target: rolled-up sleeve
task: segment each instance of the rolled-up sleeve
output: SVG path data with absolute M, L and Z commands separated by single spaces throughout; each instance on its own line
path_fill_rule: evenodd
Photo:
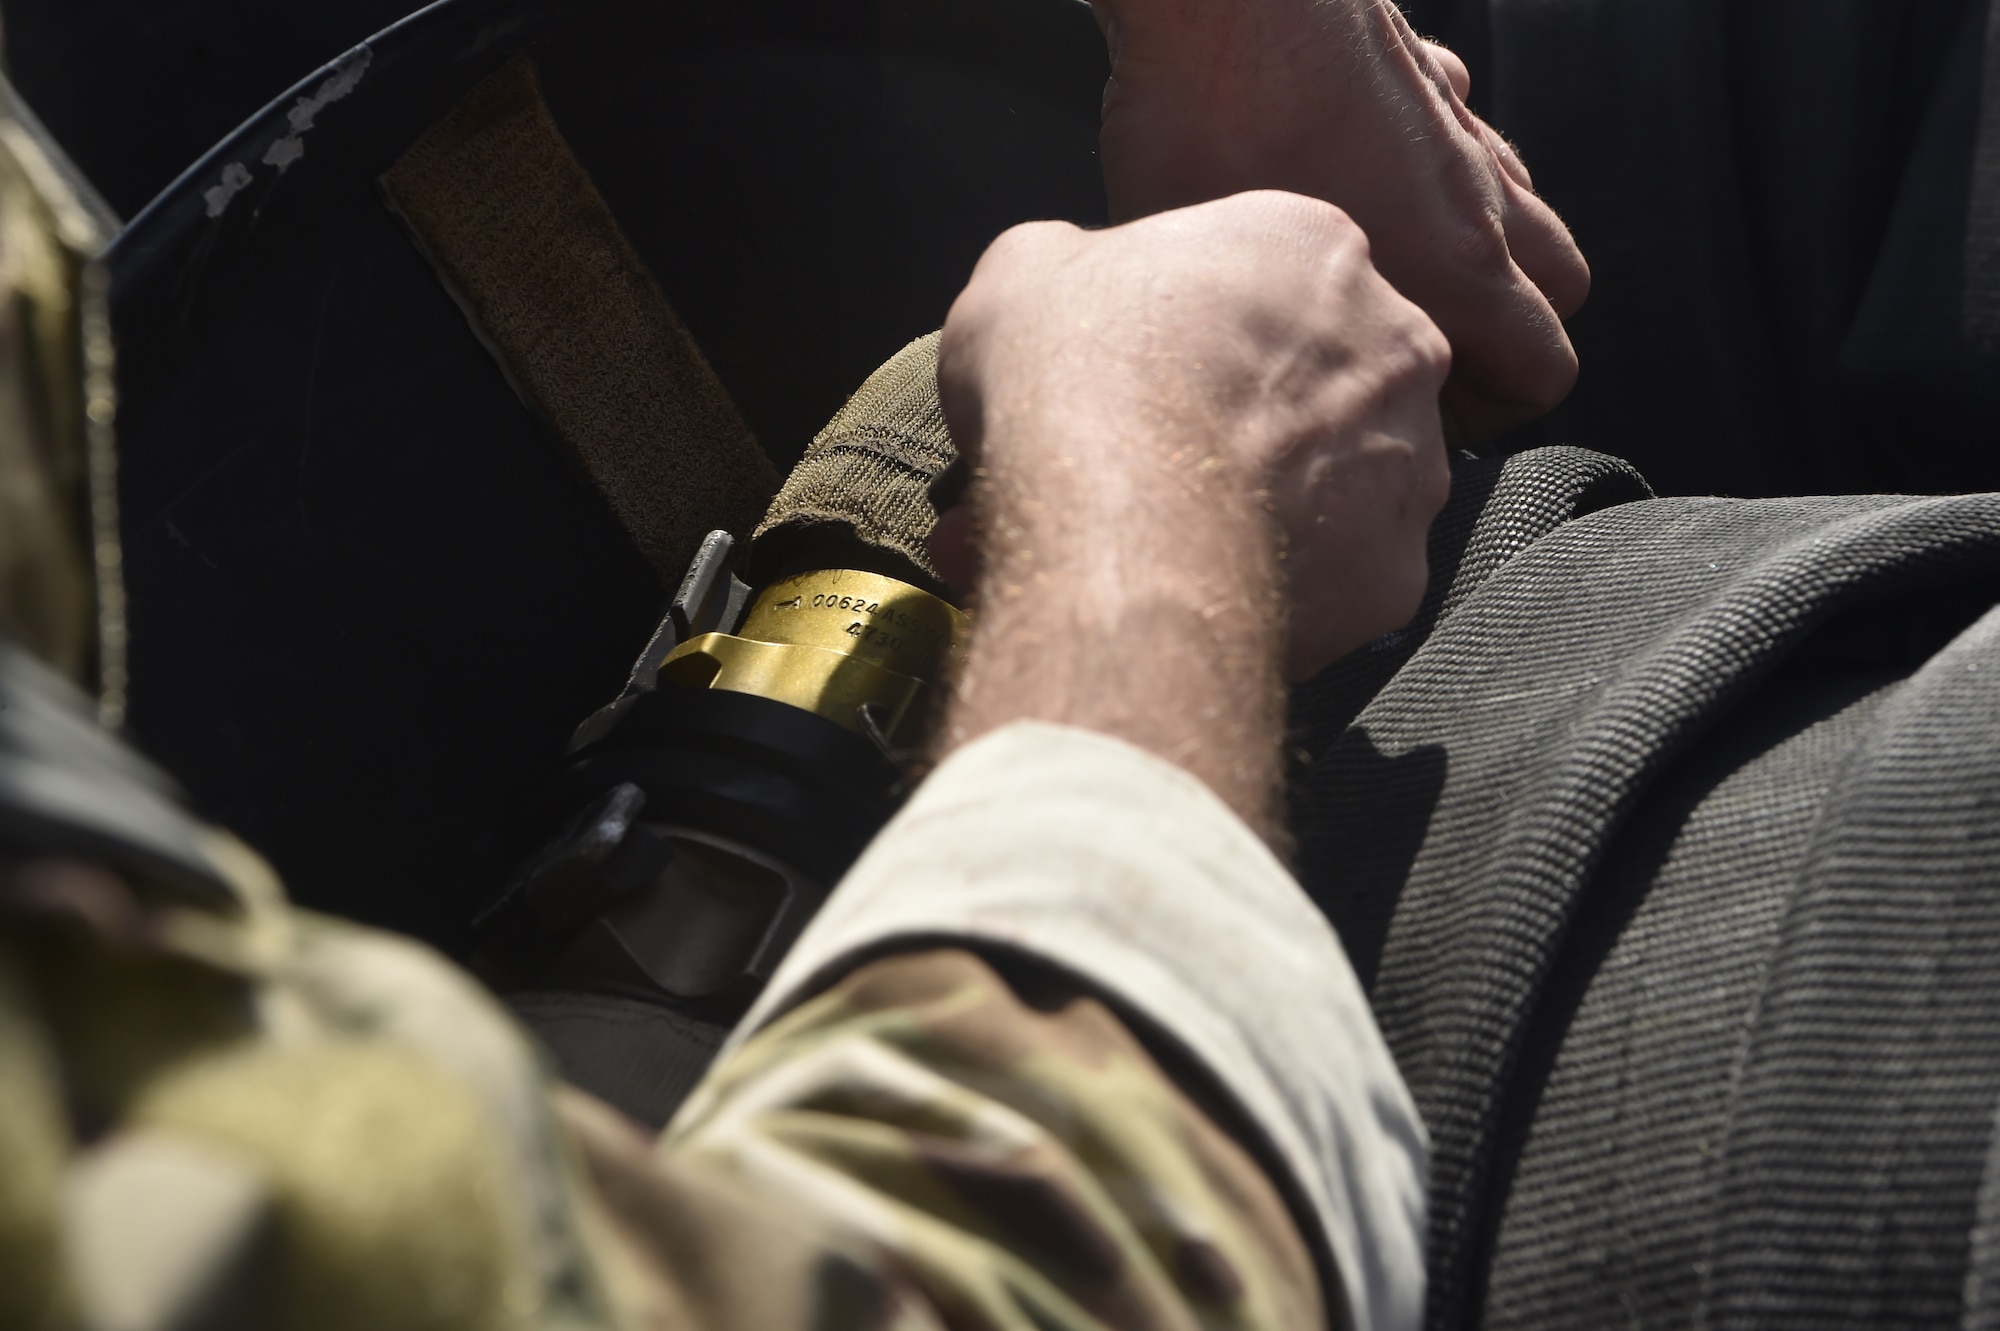
M 875 957 L 938 946 L 1014 955 L 1062 972 L 1107 1004 L 1227 1103 L 1236 1130 L 1289 1202 L 1333 1301 L 1354 1327 L 1398 1329 L 1418 1326 L 1422 1307 L 1426 1143 L 1422 1128 L 1337 937 L 1278 860 L 1202 783 L 1175 766 L 1121 741 L 1071 727 L 1023 721 L 988 735 L 943 762 L 840 884 L 739 1030 L 731 1049 Z

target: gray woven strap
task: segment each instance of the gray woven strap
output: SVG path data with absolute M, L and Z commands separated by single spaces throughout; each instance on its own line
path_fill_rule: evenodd
M 1713 1232 L 1719 1154 L 1744 1037 L 1824 796 L 1906 671 L 1896 663 L 1849 663 L 1808 643 L 1650 785 L 1612 841 L 1575 908 L 1564 943 L 1540 989 L 1513 1068 L 1491 1157 L 1492 1180 L 1472 1267 L 1485 1286 L 1473 1301 L 1485 1331 L 1592 1331 L 1609 1326 L 1690 1327 L 1700 1303 L 1702 1262 Z
M 1961 1323 L 1963 1331 L 2000 1331 L 2000 1121 L 1996 1121 L 1992 1142 L 1989 1146 L 1977 1206 L 1977 1220 L 1971 1238 L 1964 1307 Z
M 1430 584 L 1412 623 L 1338 662 L 1294 690 L 1291 712 L 1297 741 L 1311 753 L 1330 745 L 1438 624 L 1495 569 L 1560 524 L 1604 508 L 1653 496 L 1644 479 L 1626 462 L 1588 450 L 1561 446 L 1536 449 L 1504 459 L 1484 459 L 1465 454 L 1452 459 L 1452 492 L 1432 525 L 1428 542 Z
M 1521 1040 L 1584 889 L 1626 815 L 1657 774 L 1839 607 L 1932 584 L 2000 575 L 2000 498 L 1875 498 L 1782 501 L 1662 500 L 1623 505 L 1556 528 L 1472 589 L 1310 772 L 1316 812 L 1307 884 L 1335 920 L 1359 964 L 1379 954 L 1374 993 L 1378 1016 L 1433 1135 L 1432 1277 L 1434 1325 L 1460 1325 L 1477 1290 L 1478 1219 L 1485 1214 L 1493 1147 Z
M 1293 767 L 1289 801 L 1299 874 L 1310 890 L 1352 877 L 1357 852 L 1384 861 L 1384 871 L 1407 865 L 1436 790 L 1437 769 L 1430 757 L 1421 754 L 1400 765 L 1394 777 L 1411 795 L 1359 845 L 1343 833 L 1340 813 L 1348 798 L 1343 783 L 1351 769 L 1345 762 L 1320 763 L 1366 705 L 1435 630 L 1496 569 L 1561 524 L 1603 508 L 1653 497 L 1644 480 L 1626 463 L 1606 455 L 1571 447 L 1548 447 L 1503 459 L 1455 458 L 1449 500 L 1432 525 L 1428 543 L 1430 585 L 1411 623 L 1337 662 L 1292 691 L 1289 722 Z M 1321 893 L 1323 908 L 1335 901 L 1351 957 L 1365 984 L 1370 981 L 1388 915 L 1361 918 L 1369 905 L 1393 906 L 1393 898 Z
M 1707 1269 L 1707 1325 L 1811 1328 L 1956 1325 L 1965 1299 L 1967 1262 L 2000 1090 L 2000 613 L 1996 611 L 1939 654 L 1887 701 L 1825 802 L 1795 896 L 1788 907 L 1735 1094 Z

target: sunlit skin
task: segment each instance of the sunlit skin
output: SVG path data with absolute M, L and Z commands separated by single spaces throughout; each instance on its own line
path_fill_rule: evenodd
M 975 640 L 946 716 L 944 751 L 1019 717 L 1067 722 L 1123 737 L 1190 769 L 1275 843 L 1283 679 L 1298 680 L 1411 616 L 1425 587 L 1426 530 L 1449 488 L 1443 441 L 1470 439 L 1539 415 L 1569 392 L 1577 361 L 1561 322 L 1588 294 L 1589 268 L 1510 146 L 1465 109 L 1469 75 L 1456 56 L 1415 36 L 1389 0 L 1092 0 L 1112 56 L 1100 139 L 1113 228 L 1093 234 L 1055 223 L 1014 229 L 989 250 L 945 325 L 939 381 L 955 440 L 981 470 L 974 503 L 943 514 L 931 542 L 941 573 L 978 603 Z
M 1449 486 L 1437 397 L 1451 360 L 1443 335 L 1371 267 L 1367 239 L 1339 209 L 1300 196 L 1258 191 L 1093 233 L 1055 222 L 1014 228 L 989 250 L 945 322 L 939 380 L 954 437 L 978 466 L 979 570 L 955 569 L 978 583 L 975 636 L 944 725 L 947 750 L 1021 717 L 1068 723 L 1123 737 L 1192 771 L 1273 840 L 1283 677 L 1300 678 L 1410 617 L 1425 586 L 1425 533 Z
M 1583 304 L 1590 272 L 1568 231 L 1534 192 L 1527 170 L 1504 140 L 1465 108 L 1470 77 L 1456 56 L 1415 36 L 1390 0 L 1093 0 L 1113 56 L 1100 133 L 1107 195 L 1114 221 L 1260 187 L 1293 191 L 1340 206 L 1369 236 L 1377 269 L 1440 325 L 1456 357 L 1444 400 L 1448 424 L 1458 439 L 1477 438 L 1541 414 L 1561 400 L 1575 381 L 1576 360 L 1561 321 Z

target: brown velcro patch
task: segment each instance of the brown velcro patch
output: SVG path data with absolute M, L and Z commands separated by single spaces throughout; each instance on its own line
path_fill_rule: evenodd
M 532 61 L 521 55 L 487 79 L 408 151 L 382 179 L 386 193 L 522 399 L 566 443 L 664 585 L 676 586 L 705 532 L 718 527 L 743 534 L 755 524 L 778 485 L 774 470 L 694 341 L 624 236 L 602 197 L 562 136 L 543 99 Z

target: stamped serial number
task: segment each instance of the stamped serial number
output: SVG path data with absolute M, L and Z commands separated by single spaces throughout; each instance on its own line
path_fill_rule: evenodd
M 900 650 L 903 644 L 901 636 L 892 634 L 886 630 L 857 621 L 849 625 L 844 632 L 864 643 L 884 647 L 892 651 Z
M 908 613 L 897 609 L 892 603 L 885 611 L 880 601 L 861 596 L 830 593 L 816 593 L 810 599 L 810 607 L 843 611 L 877 617 L 890 628 L 897 631 L 906 631 L 920 627 L 919 622 Z M 862 637 L 867 641 L 889 641 L 886 637 L 870 637 L 862 633 L 856 625 L 847 630 L 850 636 Z M 870 632 L 880 632 L 871 626 Z
M 813 595 L 810 603 L 813 608 L 830 608 L 874 614 L 880 611 L 879 602 L 870 602 L 867 598 L 849 595 L 837 595 L 829 593 Z

